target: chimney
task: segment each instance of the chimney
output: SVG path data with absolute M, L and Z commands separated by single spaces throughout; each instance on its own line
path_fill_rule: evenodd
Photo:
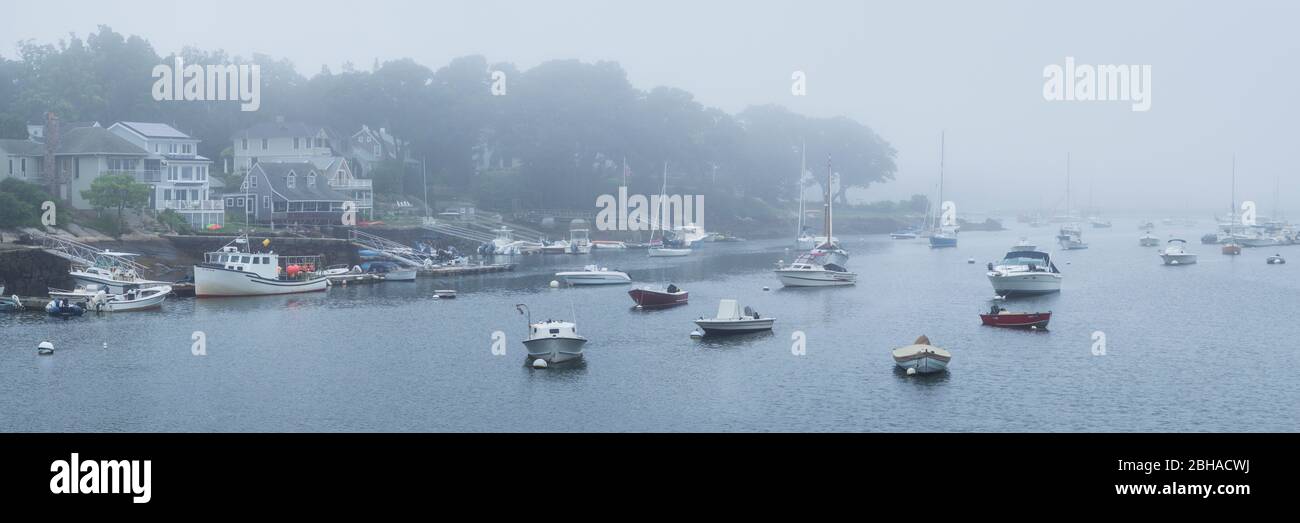
M 47 112 L 44 133 L 44 161 L 43 170 L 48 192 L 56 199 L 61 199 L 61 183 L 55 155 L 60 142 L 59 118 L 52 112 Z

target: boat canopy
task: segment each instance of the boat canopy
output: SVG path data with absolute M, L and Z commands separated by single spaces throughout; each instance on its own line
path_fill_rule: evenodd
M 1008 252 L 998 264 L 1002 266 L 1034 266 L 1047 268 L 1051 272 L 1060 272 L 1051 261 L 1048 253 L 1034 250 L 1017 250 Z
M 733 299 L 722 299 L 719 304 L 716 319 L 737 319 L 741 317 L 739 304 L 737 300 Z

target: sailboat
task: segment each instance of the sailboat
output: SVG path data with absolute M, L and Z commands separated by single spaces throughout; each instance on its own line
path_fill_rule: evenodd
M 691 249 L 687 248 L 672 248 L 668 247 L 666 238 L 664 235 L 664 223 L 668 218 L 665 211 L 665 204 L 667 200 L 666 190 L 667 176 L 667 164 L 666 161 L 664 165 L 663 184 L 661 191 L 660 204 L 659 208 L 655 210 L 658 216 L 658 229 L 660 233 L 660 246 L 648 248 L 648 257 L 673 257 L 686 256 L 690 254 Z M 652 230 L 651 239 L 651 244 L 654 245 L 654 237 Z
M 1082 241 L 1082 230 L 1078 224 L 1073 222 L 1073 216 L 1070 210 L 1070 156 L 1067 152 L 1066 177 L 1066 210 L 1065 214 L 1066 222 L 1061 228 L 1057 237 L 1061 247 L 1066 250 L 1074 250 L 1087 249 L 1088 245 Z
M 1237 219 L 1236 214 L 1235 185 L 1235 154 L 1232 163 L 1232 185 L 1231 192 L 1232 198 L 1230 204 L 1230 219 L 1227 229 L 1227 240 L 1221 248 L 1221 252 L 1225 255 L 1240 255 L 1242 249 L 1241 244 L 1237 242 L 1237 235 L 1235 232 Z
M 804 190 L 803 179 L 807 172 L 806 167 L 806 142 L 801 151 L 801 166 L 797 184 L 797 188 L 799 195 L 799 208 L 797 237 L 795 243 L 796 250 L 810 250 L 817 246 L 817 238 L 807 232 L 804 223 L 805 216 L 804 197 Z
M 945 223 L 944 218 L 944 203 L 943 186 L 944 174 L 945 144 L 944 134 L 941 133 L 941 154 L 938 210 L 939 214 L 935 222 L 935 228 L 931 233 L 929 239 L 930 248 L 945 248 L 957 246 L 957 229 L 954 223 Z
M 848 253 L 839 247 L 833 240 L 833 208 L 831 182 L 833 176 L 829 157 L 828 156 L 827 173 L 827 182 L 825 187 L 824 200 L 825 210 L 824 214 L 825 240 L 814 249 L 798 257 L 794 262 L 775 271 L 784 287 L 812 287 L 853 285 L 856 281 L 856 274 L 848 271 L 844 266 L 848 258 Z

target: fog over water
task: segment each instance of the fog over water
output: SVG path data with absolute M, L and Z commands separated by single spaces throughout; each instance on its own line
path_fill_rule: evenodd
M 937 177 L 940 131 L 947 132 L 947 195 L 968 210 L 1051 208 L 1063 205 L 1066 152 L 1073 154 L 1075 208 L 1092 204 L 1110 212 L 1207 214 L 1227 211 L 1231 156 L 1237 154 L 1238 198 L 1258 200 L 1261 214 L 1271 215 L 1277 182 L 1283 208 L 1295 209 L 1300 198 L 1300 167 L 1293 157 L 1300 108 L 1293 91 L 1300 80 L 1300 39 L 1292 29 L 1300 8 L 1296 2 L 1091 2 L 1076 4 L 1034 2 L 666 1 L 637 5 L 620 2 L 574 1 L 520 2 L 488 1 L 445 3 L 387 1 L 233 2 L 138 2 L 130 8 L 95 0 L 9 4 L 0 23 L 0 56 L 14 58 L 19 40 L 53 42 L 72 33 L 84 36 L 103 23 L 122 33 L 144 36 L 163 55 L 190 45 L 244 56 L 259 53 L 290 59 L 307 76 L 327 65 L 336 72 L 346 61 L 367 69 L 373 62 L 409 57 L 435 69 L 460 55 L 479 54 L 526 68 L 551 59 L 611 60 L 619 62 L 639 89 L 668 85 L 691 91 L 702 103 L 735 113 L 748 105 L 774 103 L 814 116 L 846 115 L 869 125 L 898 150 L 898 180 L 854 195 L 858 200 L 897 199 L 932 190 Z M 1049 102 L 1043 98 L 1044 67 L 1064 64 L 1068 56 L 1080 64 L 1150 65 L 1152 76 L 1150 111 L 1134 112 L 1128 102 Z M 797 70 L 807 74 L 807 96 L 791 95 L 791 75 Z

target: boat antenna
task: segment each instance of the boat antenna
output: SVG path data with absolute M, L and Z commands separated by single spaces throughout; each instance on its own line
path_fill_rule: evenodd
M 522 315 L 526 316 L 528 324 L 526 331 L 531 328 L 531 313 L 529 308 L 524 304 L 516 304 L 515 307 L 518 312 Z

